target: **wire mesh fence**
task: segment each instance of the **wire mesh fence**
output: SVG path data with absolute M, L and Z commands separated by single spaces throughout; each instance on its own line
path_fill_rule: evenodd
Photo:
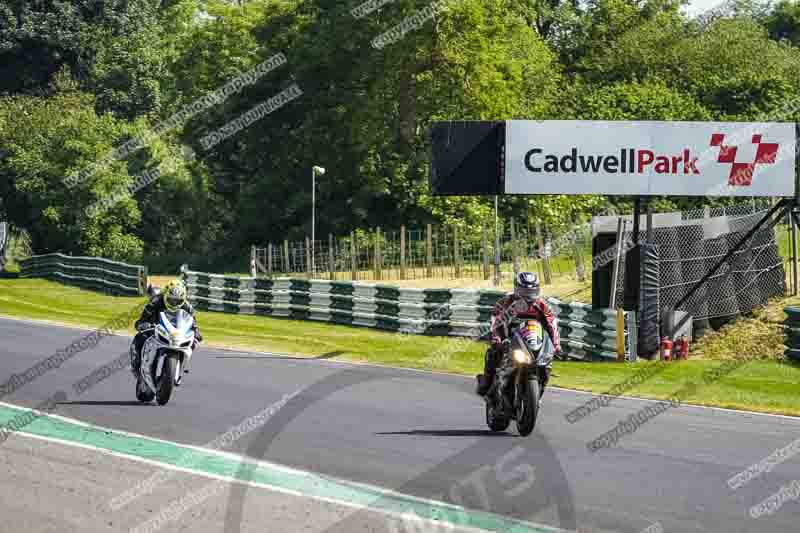
M 430 226 L 414 228 L 358 230 L 347 236 L 329 236 L 312 244 L 309 239 L 302 241 L 285 241 L 252 248 L 251 270 L 258 276 L 296 276 L 343 280 L 380 281 L 399 280 L 489 280 L 508 281 L 515 272 L 526 270 L 538 272 L 545 284 L 566 276 L 586 283 L 590 277 L 585 265 L 591 264 L 591 237 L 589 224 L 580 225 L 557 234 L 545 234 L 528 224 L 509 219 L 503 223 L 497 237 L 492 226 L 468 232 L 455 226 Z
M 25 230 L 17 228 L 6 222 L 0 230 L 3 235 L 0 235 L 0 271 L 18 269 L 18 261 L 33 254 L 32 243 L 29 233 Z
M 787 288 L 786 259 L 789 255 L 781 252 L 788 248 L 788 242 L 784 242 L 786 229 L 763 226 L 750 238 L 741 249 L 731 255 L 714 274 L 687 299 L 690 290 L 752 229 L 771 207 L 770 201 L 765 199 L 727 207 L 710 208 L 659 215 L 664 218 L 652 228 L 651 241 L 658 249 L 660 283 L 659 298 L 662 311 L 675 308 L 689 313 L 698 328 L 715 326 L 767 303 L 769 298 L 785 295 Z M 621 262 L 617 278 L 616 307 L 622 307 L 625 275 L 625 263 Z M 644 242 L 646 238 L 646 228 L 640 228 L 639 241 Z M 624 240 L 633 240 L 633 231 L 625 231 Z

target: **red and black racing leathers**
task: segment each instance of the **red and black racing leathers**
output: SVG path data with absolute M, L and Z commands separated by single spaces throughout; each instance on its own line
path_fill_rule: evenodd
M 508 326 L 515 317 L 522 319 L 539 320 L 550 337 L 556 351 L 560 351 L 560 340 L 555 321 L 555 317 L 547 304 L 541 297 L 529 303 L 511 293 L 501 299 L 495 304 L 491 324 L 492 343 L 497 346 L 509 335 Z
M 478 391 L 482 396 L 487 392 L 493 381 L 498 363 L 502 354 L 502 341 L 510 336 L 509 325 L 514 318 L 535 320 L 539 320 L 550 337 L 555 351 L 560 353 L 560 337 L 553 312 L 542 298 L 538 298 L 529 303 L 513 293 L 509 293 L 495 304 L 491 320 L 491 345 L 486 353 L 483 385 Z

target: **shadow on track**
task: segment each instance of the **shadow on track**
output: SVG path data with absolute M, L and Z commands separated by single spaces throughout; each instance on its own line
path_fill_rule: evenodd
M 536 518 L 540 513 L 546 513 L 546 522 L 568 531 L 577 531 L 577 519 L 573 494 L 565 472 L 550 441 L 538 431 L 526 438 L 506 439 L 478 439 L 452 454 L 441 458 L 437 463 L 408 479 L 401 478 L 387 489 L 398 493 L 441 501 L 461 507 L 527 520 Z M 306 411 L 339 392 L 363 385 L 378 385 L 404 375 L 395 370 L 393 375 L 383 369 L 365 366 L 342 369 L 309 385 L 299 394 L 293 397 L 262 426 L 241 455 L 259 459 L 268 459 L 271 444 Z M 224 533 L 241 533 L 245 503 L 251 484 L 235 483 L 230 488 L 225 514 Z M 324 533 L 352 533 L 363 528 L 364 517 L 385 505 L 391 508 L 390 501 L 377 496 L 365 508 L 349 514 L 325 529 Z M 463 399 L 478 403 L 472 384 L 466 382 L 450 383 L 444 375 L 414 373 L 406 377 L 436 383 L 464 394 Z M 485 430 L 415 430 L 436 436 L 496 436 Z M 411 507 L 400 504 L 392 518 L 387 516 L 387 529 L 396 533 L 406 524 L 397 522 Z M 251 481 L 255 463 L 243 462 L 232 476 L 243 482 Z
M 67 402 L 60 402 L 56 405 L 85 405 L 108 406 L 155 406 L 155 404 L 149 403 L 144 403 L 137 401 L 71 401 Z
M 394 432 L 378 432 L 374 435 L 413 435 L 443 437 L 514 437 L 515 435 L 503 432 L 495 432 L 488 430 L 423 430 L 398 431 Z

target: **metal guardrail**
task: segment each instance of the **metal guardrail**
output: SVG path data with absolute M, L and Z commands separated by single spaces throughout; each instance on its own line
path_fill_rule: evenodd
M 788 306 L 783 309 L 787 317 L 784 321 L 784 344 L 786 348 L 784 355 L 789 359 L 793 361 L 800 362 L 800 307 Z
M 190 271 L 184 267 L 181 274 L 188 287 L 190 303 L 198 309 L 238 314 L 248 314 L 319 321 L 425 335 L 482 338 L 487 337 L 493 305 L 503 296 L 504 292 L 473 289 L 427 289 L 401 288 L 389 285 L 288 278 L 233 277 Z M 573 358 L 585 360 L 635 360 L 635 331 L 632 314 L 619 310 L 593 310 L 589 304 L 565 302 L 550 297 L 547 302 L 553 308 L 565 352 Z
M 132 265 L 101 258 L 89 257 L 75 257 L 56 253 L 32 256 L 21 261 L 20 277 L 39 278 L 44 278 L 89 289 L 121 295 L 145 295 L 147 282 L 147 268 L 140 265 Z

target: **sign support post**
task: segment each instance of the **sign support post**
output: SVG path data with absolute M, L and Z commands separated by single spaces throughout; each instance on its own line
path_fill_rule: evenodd
M 800 153 L 796 145 L 795 154 L 795 189 L 794 202 L 791 211 L 790 221 L 792 233 L 792 249 L 793 257 L 792 262 L 793 284 L 793 295 L 797 295 L 799 291 L 798 286 L 798 245 L 797 238 L 798 212 L 800 209 L 800 168 L 797 167 L 800 162 Z M 796 142 L 800 142 L 800 123 L 795 123 L 795 130 Z

